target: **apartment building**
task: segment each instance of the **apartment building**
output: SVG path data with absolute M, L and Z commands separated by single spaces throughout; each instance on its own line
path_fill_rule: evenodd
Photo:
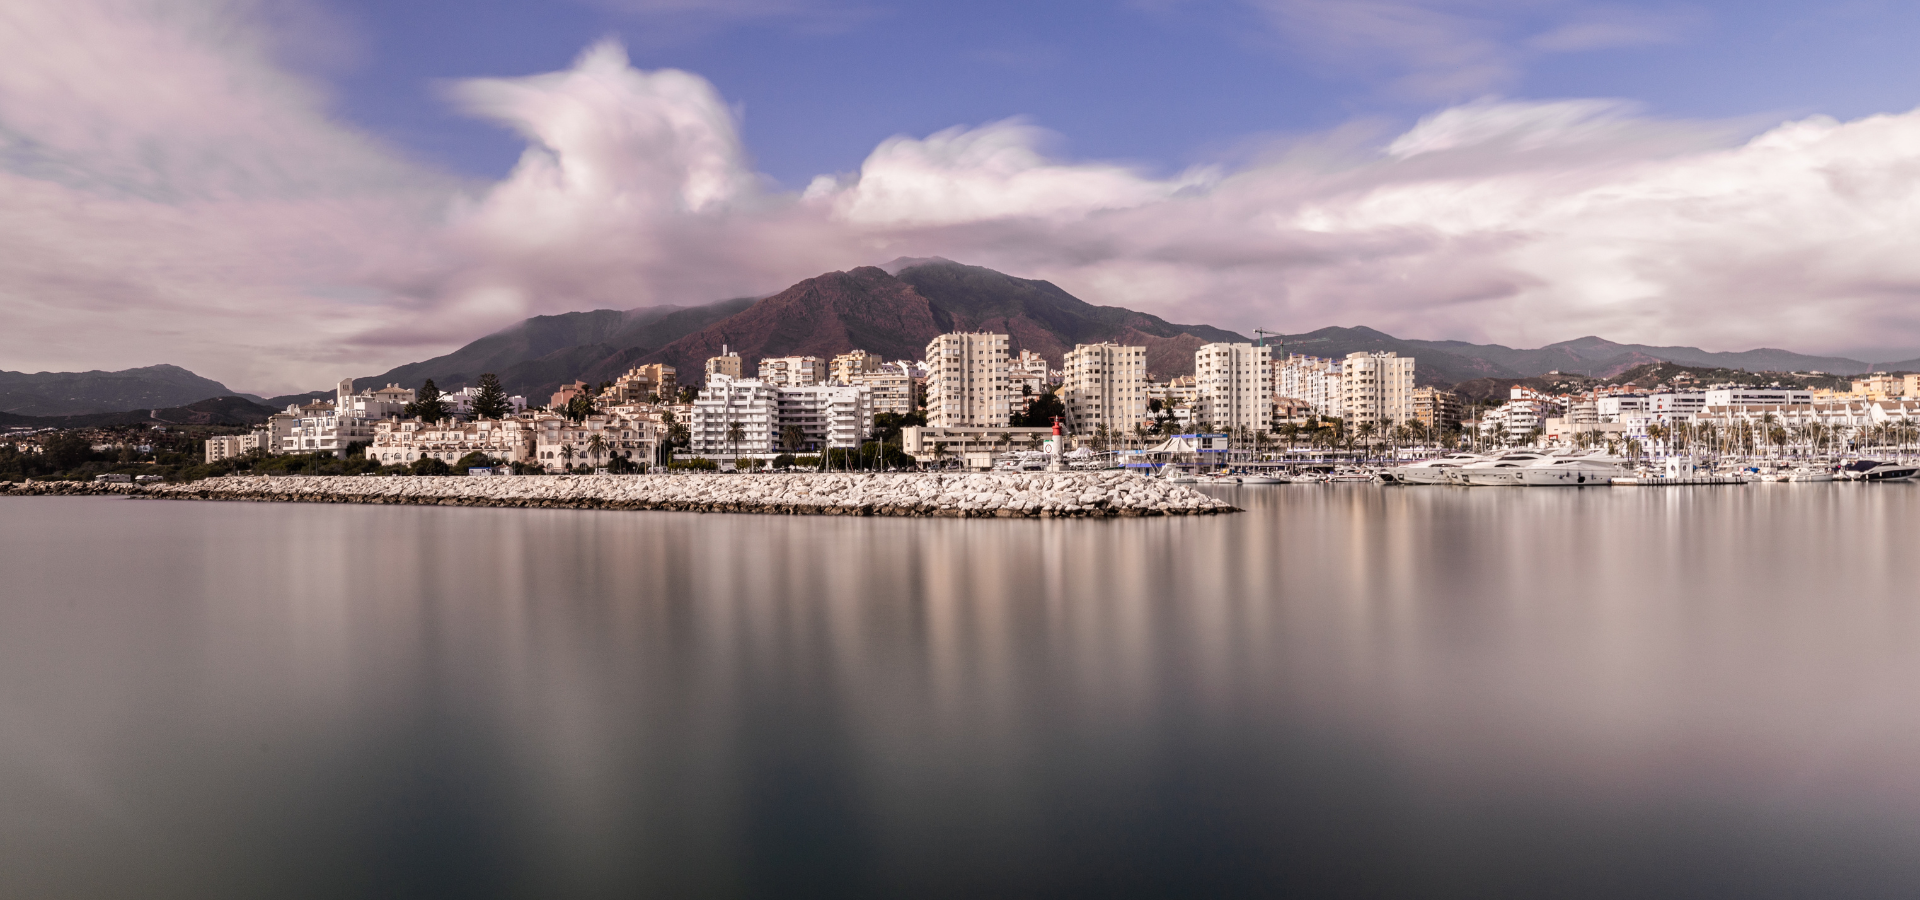
M 1343 415 L 1342 366 L 1339 360 L 1292 354 L 1275 366 L 1273 392 L 1279 396 L 1304 402 L 1316 415 L 1335 417 Z
M 796 387 L 821 384 L 827 380 L 826 367 L 818 357 L 806 356 L 768 357 L 759 361 L 757 372 L 757 379 L 766 383 L 786 387 Z
M 832 383 L 845 385 L 853 384 L 863 376 L 879 373 L 883 366 L 883 361 L 879 356 L 864 350 L 854 350 L 836 356 L 832 359 L 829 369 L 829 378 Z
M 1342 361 L 1340 382 L 1342 414 L 1350 427 L 1370 424 L 1383 431 L 1415 418 L 1413 400 L 1415 359 L 1388 352 L 1352 352 Z
M 874 414 L 886 413 L 905 415 L 915 411 L 915 381 L 910 364 L 896 363 L 877 372 L 856 376 L 853 383 L 867 387 L 871 392 L 871 402 Z
M 934 338 L 926 347 L 927 382 L 926 391 L 928 424 L 932 427 L 1002 427 L 1010 421 L 1012 392 L 1009 379 L 1008 335 L 985 333 L 949 333 Z
M 1454 392 L 1431 387 L 1420 387 L 1413 390 L 1413 419 L 1423 426 L 1435 432 L 1446 432 L 1459 429 L 1462 417 L 1463 399 Z
M 1269 348 L 1248 343 L 1214 343 L 1202 346 L 1195 353 L 1196 415 L 1212 429 L 1225 432 L 1242 428 L 1262 432 L 1271 431 L 1272 398 Z
M 415 391 L 394 385 L 354 393 L 351 379 L 343 379 L 337 386 L 335 400 L 290 405 L 285 412 L 271 417 L 266 426 L 271 442 L 277 444 L 279 454 L 326 452 L 343 458 L 351 444 L 372 441 L 375 423 L 385 419 L 402 415 L 406 405 L 415 399 Z
M 1018 356 L 1009 360 L 1008 377 L 1010 396 L 1035 396 L 1047 393 L 1054 383 L 1053 374 L 1045 358 L 1034 351 L 1023 349 Z
M 786 387 L 757 380 L 740 380 L 720 376 L 710 381 L 695 399 L 690 424 L 691 450 L 695 455 L 728 458 L 769 455 L 788 450 L 815 452 L 830 448 L 857 448 L 871 432 L 874 414 L 872 389 L 865 384 Z M 729 438 L 730 426 L 740 424 L 742 435 L 737 443 Z
M 710 380 L 717 375 L 723 375 L 730 378 L 738 379 L 743 377 L 742 361 L 737 352 L 728 351 L 727 345 L 723 344 L 721 355 L 709 358 L 705 364 L 705 379 Z
M 657 402 L 649 398 L 658 398 L 658 402 L 671 402 L 679 390 L 676 367 L 663 364 L 651 364 L 633 368 L 616 379 L 613 386 L 602 399 L 607 403 L 617 405 Z
M 257 450 L 271 454 L 275 452 L 276 446 L 273 442 L 271 432 L 262 430 L 243 435 L 217 436 L 208 439 L 205 446 L 205 462 L 210 464 L 222 460 L 245 456 Z
M 459 391 L 443 394 L 441 398 L 449 414 L 455 418 L 468 419 L 473 416 L 473 404 L 479 393 L 479 387 L 469 386 Z M 515 395 L 507 398 L 507 403 L 511 414 L 519 414 L 525 410 L 527 403 L 525 396 Z
M 1078 345 L 1064 357 L 1062 395 L 1069 430 L 1075 434 L 1091 434 L 1104 425 L 1110 432 L 1127 433 L 1146 420 L 1149 385 L 1147 380 L 1146 347 L 1100 343 Z

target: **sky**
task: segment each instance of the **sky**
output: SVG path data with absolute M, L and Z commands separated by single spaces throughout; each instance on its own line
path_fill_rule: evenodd
M 843 0 L 554 0 L 545 3 L 339 0 L 24 0 L 0 15 L 0 370 L 65 371 L 175 363 L 248 392 L 302 391 L 445 352 L 531 315 L 768 295 L 808 276 L 910 256 L 941 256 L 1057 283 L 1085 300 L 1249 332 L 1363 324 L 1406 337 L 1536 345 L 1593 334 L 1619 341 L 1737 350 L 1768 346 L 1886 361 L 1920 356 L 1920 71 L 1920 3 L 1597 3 L 1584 0 L 1135 0 L 1128 2 L 905 4 Z

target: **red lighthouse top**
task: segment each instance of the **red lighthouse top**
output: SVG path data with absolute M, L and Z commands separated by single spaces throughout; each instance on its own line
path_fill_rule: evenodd
M 1052 432 L 1053 436 L 1058 437 L 1063 435 L 1063 431 L 1061 425 L 1061 421 L 1060 417 L 1056 416 L 1053 419 Z

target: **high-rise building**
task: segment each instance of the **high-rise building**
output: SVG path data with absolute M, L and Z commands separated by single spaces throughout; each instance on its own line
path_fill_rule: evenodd
M 832 382 L 838 384 L 854 384 L 860 376 L 879 372 L 883 366 L 881 357 L 864 350 L 854 350 L 834 357 L 830 364 L 829 377 Z
M 951 333 L 935 337 L 926 347 L 927 382 L 926 393 L 928 423 L 930 427 L 1000 427 L 1009 424 L 1011 396 L 1009 377 L 1008 335 L 985 333 Z
M 758 363 L 757 380 L 780 386 L 795 387 L 822 384 L 826 379 L 825 367 L 819 358 L 810 356 L 766 357 Z
M 1413 390 L 1413 418 L 1422 425 L 1436 432 L 1445 432 L 1458 429 L 1461 421 L 1462 405 L 1460 396 L 1454 392 L 1431 387 L 1420 387 Z
M 1196 416 L 1210 428 L 1219 431 L 1246 429 L 1262 432 L 1271 430 L 1272 396 L 1269 348 L 1246 343 L 1214 343 L 1202 346 L 1195 354 Z
M 1396 352 L 1350 353 L 1342 363 L 1341 383 L 1343 415 L 1349 427 L 1371 424 L 1380 429 L 1391 428 L 1414 418 L 1414 358 L 1398 356 Z
M 911 361 L 898 361 L 884 366 L 877 371 L 855 377 L 852 383 L 870 388 L 872 395 L 872 409 L 875 414 L 886 413 L 905 415 L 913 413 L 916 408 L 914 365 Z
M 1100 343 L 1078 345 L 1064 357 L 1062 391 L 1068 426 L 1072 433 L 1080 435 L 1092 434 L 1104 425 L 1110 432 L 1126 434 L 1146 420 L 1148 393 L 1145 347 Z
M 741 380 L 718 375 L 703 388 L 695 401 L 690 426 L 692 453 L 704 456 L 761 456 L 786 450 L 814 452 L 830 448 L 856 448 L 871 433 L 873 418 L 872 391 L 867 385 L 817 385 L 785 387 L 758 380 Z M 740 437 L 737 442 L 729 438 L 733 425 L 740 425 Z
M 705 364 L 705 374 L 707 381 L 718 375 L 738 379 L 743 377 L 742 361 L 737 352 L 728 351 L 727 346 L 723 344 L 721 355 L 709 358 Z
M 1342 415 L 1341 363 L 1337 360 L 1294 354 L 1274 366 L 1274 393 L 1279 396 L 1303 402 L 1318 416 L 1338 416 Z

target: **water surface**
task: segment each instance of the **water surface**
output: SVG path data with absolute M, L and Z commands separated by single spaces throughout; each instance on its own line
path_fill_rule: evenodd
M 1913 552 L 1920 535 L 1920 485 L 1840 485 L 1673 489 L 1494 489 L 1278 486 L 1220 490 L 1248 513 L 1188 519 L 1089 521 L 850 519 L 709 514 L 0 498 L 0 895 L 41 897 L 640 896 L 1910 896 L 1920 868 L 1920 611 Z

